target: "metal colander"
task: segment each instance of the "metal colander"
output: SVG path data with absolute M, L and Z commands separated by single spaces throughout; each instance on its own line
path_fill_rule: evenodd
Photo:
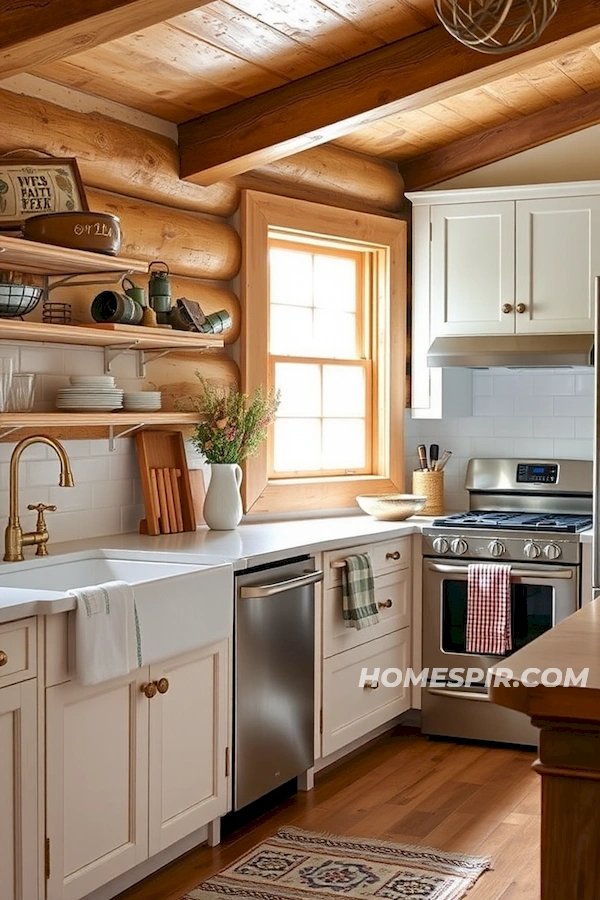
M 0 317 L 6 318 L 15 317 L 21 317 L 32 311 L 40 301 L 43 291 L 42 287 L 11 283 L 0 283 Z

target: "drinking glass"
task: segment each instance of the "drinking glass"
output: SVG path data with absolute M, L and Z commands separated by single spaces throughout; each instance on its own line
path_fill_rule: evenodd
M 12 382 L 8 399 L 8 409 L 11 411 L 31 411 L 33 407 L 35 388 L 35 374 L 31 373 L 15 373 L 12 377 Z
M 8 410 L 8 403 L 13 374 L 13 362 L 12 358 L 1 357 L 0 360 L 0 413 Z

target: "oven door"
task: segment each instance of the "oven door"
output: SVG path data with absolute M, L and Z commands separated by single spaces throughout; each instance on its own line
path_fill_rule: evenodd
M 423 666 L 428 669 L 437 668 L 479 669 L 484 672 L 502 658 L 465 653 L 467 598 L 467 566 L 464 562 L 429 559 L 423 559 Z M 426 734 L 533 746 L 537 744 L 538 733 L 526 715 L 490 703 L 487 689 L 484 683 L 460 686 L 442 681 L 431 684 L 431 678 L 422 692 L 422 731 Z M 511 570 L 511 601 L 513 652 L 539 636 L 578 608 L 579 586 L 579 571 L 577 566 L 549 566 L 518 563 Z
M 463 562 L 424 558 L 423 564 L 423 667 L 465 668 L 473 667 L 485 670 L 499 661 L 500 657 L 467 653 L 465 649 L 467 609 L 467 578 L 468 566 Z M 515 652 L 577 610 L 579 593 L 579 572 L 577 566 L 551 566 L 519 563 L 511 568 L 511 617 L 513 644 L 510 653 Z

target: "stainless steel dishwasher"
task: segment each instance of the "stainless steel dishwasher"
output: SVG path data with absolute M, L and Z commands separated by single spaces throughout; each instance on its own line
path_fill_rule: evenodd
M 314 763 L 314 586 L 323 576 L 309 556 L 271 566 L 253 568 L 236 577 L 234 647 L 233 811 L 239 810 L 312 767 Z

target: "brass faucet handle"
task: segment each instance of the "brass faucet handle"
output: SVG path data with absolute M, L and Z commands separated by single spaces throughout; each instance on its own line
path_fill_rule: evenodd
M 35 531 L 37 549 L 35 554 L 39 556 L 45 556 L 49 554 L 47 548 L 48 534 L 47 527 L 44 516 L 44 511 L 57 511 L 56 505 L 48 505 L 41 503 L 39 504 L 29 504 L 27 508 L 33 511 L 37 511 L 37 517 Z
M 44 530 L 46 526 L 44 516 L 44 511 L 56 511 L 57 509 L 56 505 L 48 505 L 41 503 L 37 504 L 29 504 L 27 509 L 33 511 L 37 511 L 38 515 L 36 525 L 36 531 Z

